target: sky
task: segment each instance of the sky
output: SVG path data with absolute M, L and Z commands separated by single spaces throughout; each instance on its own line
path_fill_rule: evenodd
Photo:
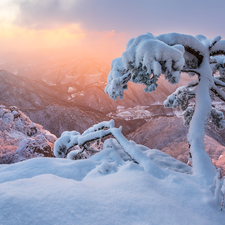
M 0 0 L 0 52 L 14 51 L 19 52 L 31 52 L 40 49 L 45 49 L 69 47 L 79 54 L 90 54 L 99 57 L 106 57 L 110 58 L 119 57 L 125 49 L 126 44 L 130 39 L 146 32 L 150 32 L 156 35 L 164 33 L 176 32 L 194 35 L 202 34 L 209 38 L 219 35 L 225 40 L 225 32 L 224 27 L 225 15 L 224 11 L 225 5 L 225 0 L 130 0 Z

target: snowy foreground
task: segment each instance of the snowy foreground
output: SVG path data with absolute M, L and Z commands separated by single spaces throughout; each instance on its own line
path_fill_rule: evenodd
M 180 225 L 196 225 L 224 225 L 225 221 L 225 209 L 221 210 L 221 204 L 214 196 L 215 186 L 209 187 L 205 185 L 199 180 L 191 174 L 191 168 L 183 163 L 158 150 L 150 150 L 143 146 L 132 144 L 140 150 L 159 167 L 166 171 L 167 176 L 160 178 L 144 171 L 143 167 L 131 161 L 122 153 L 121 149 L 106 148 L 102 151 L 85 160 L 74 160 L 55 158 L 35 158 L 9 165 L 0 165 L 0 225 L 11 225 L 42 224 L 46 225 L 87 224 L 97 225 L 104 224 L 113 224 Z

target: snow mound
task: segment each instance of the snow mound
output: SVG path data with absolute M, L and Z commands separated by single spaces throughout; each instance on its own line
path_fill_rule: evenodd
M 119 165 L 115 162 L 102 162 L 93 160 L 98 154 L 102 154 L 103 151 L 86 160 L 75 160 L 48 158 L 36 158 L 13 164 L 0 166 L 0 193 L 1 197 L 0 206 L 1 209 L 0 218 L 1 223 L 5 225 L 36 224 L 54 225 L 69 224 L 104 224 L 159 224 L 178 225 L 182 224 L 187 225 L 191 224 L 206 225 L 223 225 L 225 220 L 225 213 L 220 211 L 220 206 L 215 201 L 212 191 L 207 187 L 197 182 L 190 174 L 174 172 L 164 179 L 159 179 L 146 172 L 142 167 L 131 161 L 127 161 L 123 165 Z M 148 149 L 147 152 L 152 151 L 151 157 L 158 154 L 158 151 Z

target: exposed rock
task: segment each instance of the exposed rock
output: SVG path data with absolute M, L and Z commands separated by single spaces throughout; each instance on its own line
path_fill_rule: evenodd
M 30 158 L 43 156 L 52 157 L 53 144 L 57 140 L 56 136 L 45 130 L 43 128 L 41 125 L 33 123 L 29 118 L 16 107 L 10 107 L 8 108 L 1 104 L 0 109 L 0 163 L 12 163 L 16 162 Z

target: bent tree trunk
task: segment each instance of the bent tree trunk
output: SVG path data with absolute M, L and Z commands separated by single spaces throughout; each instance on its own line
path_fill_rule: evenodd
M 188 136 L 188 140 L 190 144 L 190 151 L 192 155 L 193 174 L 197 176 L 202 180 L 203 177 L 207 184 L 212 184 L 216 173 L 215 166 L 213 165 L 211 160 L 207 154 L 204 147 L 205 129 L 208 119 L 210 115 L 212 106 L 211 105 L 211 100 L 209 91 L 212 84 L 212 71 L 207 57 L 204 57 L 202 64 L 198 70 L 200 75 L 200 81 L 196 89 L 196 100 L 195 111 L 191 121 Z

